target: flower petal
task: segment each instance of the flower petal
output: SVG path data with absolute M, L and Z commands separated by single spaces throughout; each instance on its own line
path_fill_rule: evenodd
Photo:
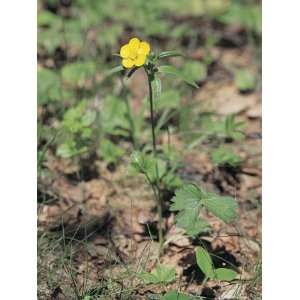
M 132 59 L 126 58 L 122 60 L 122 64 L 125 68 L 129 68 L 133 67 L 134 63 L 134 61 Z
M 135 65 L 139 67 L 140 66 L 141 66 L 145 63 L 146 59 L 146 55 L 138 55 L 138 56 L 134 62 Z
M 123 46 L 122 46 L 120 50 L 120 56 L 123 58 L 128 58 L 130 54 L 130 48 L 128 44 L 127 44 Z
M 138 53 L 141 54 L 148 55 L 150 51 L 150 46 L 146 41 L 145 43 L 144 41 L 140 43 Z
M 129 46 L 132 50 L 136 50 L 137 51 L 139 47 L 140 43 L 140 40 L 137 38 L 134 38 L 130 39 L 128 46 L 129 44 Z

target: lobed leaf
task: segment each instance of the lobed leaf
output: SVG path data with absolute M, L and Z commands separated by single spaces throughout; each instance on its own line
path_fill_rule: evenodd
M 170 207 L 170 211 L 180 211 L 176 216 L 176 226 L 185 230 L 188 235 L 194 237 L 200 233 L 209 231 L 209 225 L 203 220 L 199 218 L 199 213 L 201 206 L 201 199 L 203 195 L 202 191 L 196 186 L 192 184 L 188 184 L 177 190 L 176 189 L 175 196 L 170 200 L 173 202 Z

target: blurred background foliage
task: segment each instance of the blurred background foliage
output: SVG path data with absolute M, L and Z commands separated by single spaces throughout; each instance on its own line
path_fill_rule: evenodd
M 200 85 L 206 82 L 216 61 L 212 53 L 214 47 L 240 47 L 246 44 L 250 46 L 259 66 L 260 56 L 261 12 L 259 0 L 154 0 L 150 1 L 132 0 L 39 0 L 38 5 L 38 125 L 39 161 L 42 165 L 47 150 L 62 158 L 91 159 L 104 159 L 109 164 L 116 164 L 128 148 L 141 148 L 150 136 L 147 115 L 147 102 L 142 98 L 138 110 L 132 108 L 132 97 L 128 87 L 119 76 L 107 76 L 107 70 L 119 64 L 118 52 L 121 45 L 127 42 L 130 37 L 136 36 L 150 42 L 153 50 L 157 52 L 164 50 L 182 50 L 188 57 L 184 65 L 180 58 L 173 61 Z M 218 118 L 213 114 L 207 113 L 199 118 L 190 102 L 185 106 L 182 98 L 191 98 L 194 91 L 172 79 L 164 79 L 161 100 L 155 104 L 158 111 L 157 131 L 184 132 L 197 128 L 198 132 L 184 136 L 188 146 L 191 148 L 213 136 L 222 139 L 240 139 L 244 136 L 240 131 L 241 123 L 235 121 L 233 116 Z M 236 86 L 242 93 L 255 89 L 260 78 L 246 69 L 231 69 Z M 224 163 L 224 158 L 229 157 L 229 164 L 238 164 L 240 160 L 232 155 L 226 155 L 221 151 L 213 156 L 216 163 Z M 194 54 L 200 47 L 205 53 L 199 58 L 193 58 Z M 129 142 L 130 146 L 120 147 L 121 142 Z

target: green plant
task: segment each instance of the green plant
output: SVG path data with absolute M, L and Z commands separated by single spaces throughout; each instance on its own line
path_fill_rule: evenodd
M 234 270 L 226 268 L 219 268 L 215 269 L 213 263 L 213 262 L 209 254 L 203 247 L 200 247 L 196 249 L 196 258 L 197 264 L 198 266 L 205 275 L 205 280 L 209 279 L 214 280 L 226 281 L 230 281 L 234 280 L 237 276 L 237 274 Z
M 242 130 L 244 127 L 244 122 L 236 122 L 235 117 L 234 115 L 230 115 L 226 117 L 224 123 L 224 130 L 225 138 L 227 138 L 235 140 L 240 140 L 244 138 L 244 134 L 242 131 Z
M 139 273 L 138 275 L 146 284 L 153 283 L 153 284 L 164 283 L 166 284 L 171 282 L 175 280 L 176 272 L 174 268 L 158 264 L 154 270 L 150 273 L 144 272 Z
M 59 75 L 54 71 L 46 68 L 42 68 L 38 70 L 38 103 L 42 105 L 48 104 L 50 102 L 54 102 L 59 100 L 61 96 L 61 84 Z
M 132 167 L 137 171 L 145 175 L 148 183 L 152 188 L 157 204 L 159 219 L 158 230 L 160 249 L 162 251 L 163 242 L 161 184 L 162 180 L 166 175 L 167 168 L 166 161 L 162 160 L 158 155 L 156 137 L 156 127 L 154 119 L 154 100 L 160 99 L 161 95 L 161 80 L 159 76 L 160 73 L 173 75 L 183 80 L 192 86 L 197 87 L 194 80 L 187 71 L 183 72 L 170 65 L 159 65 L 160 59 L 182 55 L 177 51 L 168 51 L 157 54 L 150 52 L 150 45 L 145 42 L 141 42 L 136 38 L 132 38 L 130 42 L 122 47 L 120 53 L 124 69 L 130 69 L 127 75 L 131 76 L 139 67 L 143 67 L 148 79 L 152 140 L 152 154 L 150 155 L 140 152 L 133 153 L 131 160 Z M 237 203 L 230 197 L 222 197 L 212 193 L 205 192 L 195 185 L 187 184 L 175 192 L 176 196 L 172 198 L 171 211 L 177 211 L 176 222 L 177 226 L 185 229 L 187 234 L 191 236 L 195 236 L 203 232 L 209 231 L 209 225 L 198 216 L 203 207 L 227 223 L 231 222 L 237 217 Z M 231 136 L 236 128 L 233 117 L 225 120 L 225 128 L 227 135 Z M 120 72 L 121 68 L 114 68 L 114 72 Z
M 255 89 L 256 85 L 256 78 L 254 74 L 246 69 L 239 69 L 234 72 L 234 76 L 235 82 L 241 92 L 251 91 L 251 90 Z
M 184 133 L 187 133 L 186 140 L 188 144 L 188 148 L 191 149 L 197 145 L 202 143 L 213 139 L 220 144 L 224 142 L 224 140 L 232 141 L 238 141 L 242 140 L 245 136 L 243 130 L 245 123 L 237 121 L 234 115 L 229 115 L 224 118 L 218 118 L 212 113 L 204 113 L 200 114 L 200 118 L 196 118 L 191 111 L 191 108 L 187 108 L 182 111 L 181 126 L 183 127 Z M 199 128 L 201 129 L 195 129 L 195 125 Z
M 87 109 L 87 101 L 81 101 L 78 105 L 66 111 L 64 115 L 63 120 L 61 125 L 61 129 L 64 133 L 63 138 L 64 138 L 63 142 L 58 147 L 56 152 L 58 156 L 65 158 L 69 158 L 87 153 L 90 146 L 92 145 L 93 129 L 92 125 L 96 119 L 96 112 Z
M 172 190 L 178 187 L 182 184 L 180 177 L 175 173 L 177 166 L 175 163 L 172 167 L 168 162 L 169 160 L 164 159 L 161 157 L 154 157 L 153 154 L 147 154 L 143 152 L 139 151 L 135 151 L 131 156 L 131 166 L 133 170 L 144 175 L 148 184 L 152 186 L 157 186 L 161 190 L 165 188 Z M 154 190 L 156 194 L 156 189 L 152 188 L 154 193 Z
M 149 101 L 151 122 L 152 144 L 152 157 L 146 157 L 140 153 L 135 153 L 132 158 L 132 164 L 134 168 L 145 175 L 146 175 L 148 183 L 151 185 L 157 204 L 159 219 L 159 226 L 158 230 L 160 249 L 160 253 L 163 245 L 163 231 L 162 222 L 163 224 L 162 210 L 160 180 L 162 178 L 165 171 L 165 162 L 158 159 L 156 136 L 156 126 L 154 118 L 154 99 L 158 100 L 161 95 L 161 80 L 158 74 L 170 74 L 175 76 L 195 87 L 197 86 L 192 77 L 171 65 L 160 65 L 159 61 L 168 57 L 181 56 L 181 54 L 177 51 L 167 51 L 157 54 L 153 52 L 150 52 L 150 45 L 146 42 L 141 42 L 136 38 L 132 38 L 129 43 L 121 47 L 120 51 L 120 55 L 122 59 L 122 64 L 125 70 L 130 69 L 127 73 L 128 77 L 132 75 L 139 67 L 143 67 L 148 79 Z M 120 72 L 122 69 L 114 67 L 113 72 Z
M 233 152 L 232 150 L 226 148 L 221 146 L 213 151 L 211 155 L 212 161 L 218 166 L 229 166 L 234 168 L 235 167 L 239 166 L 241 162 L 241 157 Z
M 115 164 L 125 153 L 126 152 L 122 148 L 115 144 L 111 141 L 107 139 L 104 139 L 100 141 L 99 153 L 102 158 L 109 164 Z
M 197 300 L 195 299 L 201 300 L 204 298 L 200 297 L 194 297 L 181 293 L 180 293 L 175 290 L 173 290 L 167 293 L 159 299 L 162 300 Z

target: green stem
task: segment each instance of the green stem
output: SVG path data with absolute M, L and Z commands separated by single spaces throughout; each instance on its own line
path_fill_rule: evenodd
M 160 255 L 162 251 L 163 241 L 163 230 L 162 226 L 163 222 L 162 211 L 162 205 L 160 196 L 159 179 L 157 161 L 155 161 L 156 165 L 156 176 L 157 178 L 155 186 L 157 192 L 154 192 L 158 208 L 158 212 L 159 222 L 158 226 L 159 242 L 159 253 Z M 152 81 L 152 74 L 150 73 L 145 69 L 147 75 L 148 81 L 149 92 L 150 112 L 151 119 L 152 139 L 153 153 L 156 160 L 157 154 L 156 143 L 155 126 L 154 113 L 153 102 Z

